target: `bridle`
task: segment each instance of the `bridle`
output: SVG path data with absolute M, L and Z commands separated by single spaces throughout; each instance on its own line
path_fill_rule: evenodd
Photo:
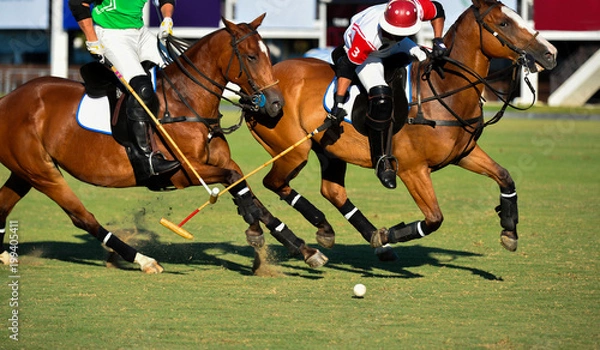
M 243 73 L 248 77 L 248 83 L 253 90 L 253 94 L 251 96 L 240 93 L 241 101 L 249 100 L 251 102 L 249 110 L 255 112 L 264 107 L 266 102 L 266 100 L 263 91 L 278 84 L 278 79 L 261 88 L 255 82 L 250 75 L 239 50 L 238 45 L 245 40 L 250 37 L 259 33 L 247 24 L 243 24 L 252 30 L 240 38 L 236 40 L 235 35 L 227 27 L 226 29 L 231 36 L 231 45 L 236 56 L 240 64 L 240 70 L 238 74 L 239 79 Z M 233 54 L 229 61 L 225 76 L 228 75 L 233 61 Z
M 471 6 L 476 21 L 479 25 L 480 31 L 480 46 L 485 55 L 483 41 L 482 28 L 492 34 L 502 45 L 507 47 L 520 56 L 517 60 L 520 64 L 520 65 L 525 66 L 530 70 L 536 62 L 527 54 L 526 50 L 536 38 L 540 34 L 537 30 L 532 37 L 522 49 L 514 45 L 501 33 L 495 30 L 487 23 L 483 20 L 495 7 L 500 5 L 499 2 L 488 7 L 488 8 L 482 15 L 479 11 L 479 7 Z
M 229 60 L 225 75 L 228 76 L 235 58 L 238 60 L 240 69 L 237 78 L 246 75 L 248 84 L 253 91 L 250 95 L 240 90 L 235 90 L 212 79 L 198 68 L 185 52 L 192 46 L 193 42 L 170 35 L 166 38 L 164 47 L 167 51 L 160 50 L 163 60 L 169 64 L 174 62 L 181 72 L 194 83 L 219 99 L 225 100 L 243 110 L 258 111 L 266 105 L 266 98 L 263 91 L 277 84 L 278 80 L 261 87 L 255 81 L 250 74 L 239 49 L 239 43 L 259 33 L 249 25 L 245 24 L 250 31 L 238 39 L 228 28 L 224 28 L 231 37 L 232 54 Z M 202 117 L 194 110 L 189 102 L 177 88 L 170 78 L 163 70 L 162 78 L 170 85 L 183 103 L 195 116 L 191 118 L 187 117 L 171 118 L 168 111 L 167 100 L 165 95 L 165 116 L 160 122 L 167 123 L 182 121 L 196 121 L 203 122 L 213 133 L 217 127 L 222 132 L 227 134 L 236 130 L 241 126 L 242 120 L 228 128 L 222 128 L 215 122 Z M 229 91 L 240 97 L 238 103 L 211 89 L 208 85 L 217 87 L 219 91 Z M 210 84 L 207 84 L 199 80 L 193 73 L 197 73 Z M 163 89 L 163 96 L 166 90 Z
M 480 45 L 483 54 L 487 56 L 484 51 L 483 40 L 483 28 L 500 41 L 500 43 L 519 55 L 510 67 L 486 77 L 482 76 L 461 62 L 451 58 L 447 55 L 440 58 L 438 62 L 430 59 L 417 86 L 418 101 L 409 105 L 418 105 L 417 117 L 408 120 L 408 124 L 422 124 L 432 126 L 457 126 L 474 135 L 479 135 L 484 127 L 498 122 L 503 116 L 507 107 L 511 107 L 520 110 L 525 110 L 533 106 L 535 100 L 535 90 L 526 75 L 524 79 L 534 97 L 530 105 L 526 107 L 519 107 L 512 104 L 509 100 L 511 95 L 516 91 L 519 69 L 523 67 L 531 68 L 530 64 L 535 64 L 534 60 L 527 54 L 526 50 L 540 33 L 536 32 L 524 48 L 518 48 L 500 33 L 496 31 L 483 20 L 493 8 L 501 3 L 491 5 L 482 15 L 477 7 L 471 6 L 475 19 L 479 26 L 480 34 Z M 443 99 L 459 92 L 473 88 L 477 89 L 481 97 L 481 91 L 476 87 L 483 84 L 488 91 L 492 92 L 504 105 L 489 121 L 478 123 L 483 120 L 483 110 L 481 116 L 466 120 L 457 114 Z M 466 85 L 441 94 L 437 92 L 430 79 L 430 75 L 436 64 L 442 66 L 447 62 L 459 68 L 461 72 L 453 71 L 447 71 L 470 80 L 467 76 L 475 79 Z M 431 101 L 438 101 L 447 111 L 453 115 L 456 121 L 432 120 L 425 119 L 420 104 Z M 508 92 L 503 92 L 492 86 L 492 82 L 507 76 L 509 73 L 511 77 Z M 426 81 L 434 96 L 420 100 L 421 80 Z M 453 49 L 453 44 L 449 46 L 449 51 Z M 482 101 L 480 100 L 481 109 L 483 108 Z M 457 38 L 455 33 L 453 41 Z M 418 69 L 421 70 L 421 64 Z

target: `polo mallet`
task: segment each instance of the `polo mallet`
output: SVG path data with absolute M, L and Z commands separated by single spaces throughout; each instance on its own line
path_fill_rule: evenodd
M 331 125 L 331 121 L 328 119 L 319 127 L 271 159 L 230 185 L 222 191 L 216 193 L 214 197 L 219 197 L 224 194 L 230 191 L 232 188 L 256 173 L 285 155 L 310 138 L 326 129 Z M 164 218 L 161 218 L 160 223 L 177 234 L 187 239 L 192 239 L 193 235 L 181 227 L 209 204 L 216 202 L 216 198 L 213 200 L 213 196 L 211 195 L 210 199 L 191 213 L 177 225 Z
M 176 152 L 178 157 L 192 172 L 209 194 L 210 196 L 210 200 L 216 201 L 217 196 L 219 189 L 215 187 L 211 190 L 186 157 L 175 142 L 161 124 L 159 120 L 154 115 L 139 96 L 109 60 L 104 57 L 102 63 L 106 64 L 113 72 L 121 82 L 147 113 L 163 137 L 168 141 L 170 145 Z

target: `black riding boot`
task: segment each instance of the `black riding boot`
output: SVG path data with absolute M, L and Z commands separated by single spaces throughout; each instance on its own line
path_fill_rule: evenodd
M 387 136 L 388 130 L 379 132 L 380 131 L 369 130 L 368 138 L 371 151 L 371 159 L 376 172 L 376 174 L 383 186 L 390 189 L 396 188 L 396 172 L 395 168 L 391 163 L 396 159 L 386 151 L 387 147 L 386 146 L 388 138 Z
M 368 128 L 368 136 L 371 153 L 371 158 L 373 165 L 376 170 L 376 174 L 383 186 L 390 189 L 396 188 L 396 171 L 391 162 L 396 160 L 391 154 L 391 138 L 390 129 L 392 121 L 393 104 L 391 87 L 386 86 L 377 86 L 369 89 L 369 110 L 367 115 L 366 124 Z
M 127 123 L 129 133 L 137 152 L 133 152 L 135 156 L 132 162 L 135 166 L 139 168 L 137 172 L 142 180 L 148 180 L 151 176 L 160 175 L 173 171 L 179 167 L 180 163 L 175 160 L 166 160 L 162 154 L 157 151 L 153 151 L 151 142 L 153 133 L 150 123 L 150 118 L 146 111 L 135 97 L 130 95 L 126 101 Z M 132 78 L 130 84 L 149 110 L 156 115 L 159 108 L 158 100 L 154 92 L 150 78 L 147 76 L 137 76 Z
M 136 121 L 128 120 L 130 131 L 136 145 L 147 159 L 147 165 L 142 167 L 144 168 L 150 176 L 161 175 L 172 171 L 176 169 L 181 165 L 177 160 L 167 160 L 160 152 L 152 151 L 151 142 L 152 130 L 148 122 L 142 121 Z

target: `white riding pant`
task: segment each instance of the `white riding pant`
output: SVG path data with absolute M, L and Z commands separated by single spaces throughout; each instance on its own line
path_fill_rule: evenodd
M 369 56 L 363 63 L 356 68 L 356 72 L 359 79 L 363 86 L 367 92 L 373 87 L 378 86 L 389 86 L 385 80 L 384 75 L 384 66 L 381 58 L 373 56 Z
M 357 75 L 360 81 L 367 92 L 373 87 L 378 86 L 389 86 L 385 80 L 384 69 L 382 58 L 389 57 L 401 53 L 405 53 L 406 55 L 413 56 L 412 50 L 416 49 L 422 53 L 417 45 L 413 41 L 408 38 L 406 38 L 385 49 L 380 50 L 370 54 L 364 62 L 356 68 Z
M 126 81 L 130 82 L 133 77 L 146 74 L 140 62 L 148 60 L 162 67 L 163 61 L 158 49 L 157 42 L 157 37 L 153 34 L 145 27 L 138 29 L 108 29 L 96 25 L 95 30 L 100 42 L 105 46 L 105 56 L 121 74 Z

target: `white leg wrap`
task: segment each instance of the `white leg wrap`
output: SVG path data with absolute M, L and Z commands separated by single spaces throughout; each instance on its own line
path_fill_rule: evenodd
M 422 222 L 420 220 L 417 225 L 417 228 L 418 232 L 421 237 L 425 237 L 426 236 L 423 232 L 421 226 Z
M 294 197 L 294 198 L 291 202 L 290 204 L 293 208 L 294 206 L 301 197 L 301 196 L 299 193 L 298 195 Z
M 355 208 L 349 212 L 348 213 L 343 216 L 348 220 L 358 211 L 358 208 L 357 207 L 353 207 Z
M 110 231 L 105 237 L 103 240 L 103 244 L 106 245 L 106 244 L 112 235 L 112 234 Z
M 246 193 L 250 191 L 248 187 L 245 187 L 237 193 L 237 196 L 241 196 Z

